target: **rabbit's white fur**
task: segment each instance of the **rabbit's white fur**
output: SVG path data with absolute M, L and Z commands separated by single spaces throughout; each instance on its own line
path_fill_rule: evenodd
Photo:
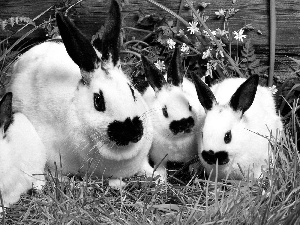
M 45 182 L 44 175 L 44 169 L 46 162 L 46 152 L 44 146 L 35 129 L 26 116 L 21 113 L 15 113 L 13 116 L 13 120 L 8 129 L 3 134 L 3 128 L 1 128 L 0 145 L 0 189 L 5 208 L 18 201 L 21 194 L 33 187 L 40 189 Z
M 201 154 L 202 150 L 211 150 L 215 152 L 222 151 L 228 152 L 230 162 L 224 165 L 218 165 L 218 179 L 225 178 L 229 173 L 229 177 L 233 179 L 241 179 L 242 175 L 238 166 L 238 163 L 247 177 L 248 172 L 256 178 L 260 176 L 261 172 L 261 167 L 269 158 L 270 149 L 269 142 L 271 132 L 273 137 L 278 137 L 277 131 L 283 130 L 281 119 L 276 113 L 275 103 L 271 92 L 268 88 L 258 85 L 256 94 L 253 102 L 249 109 L 245 112 L 241 119 L 241 113 L 234 111 L 228 104 L 232 96 L 238 88 L 246 79 L 242 78 L 229 78 L 212 86 L 211 89 L 216 99 L 217 103 L 207 113 L 203 129 L 203 139 L 199 138 L 200 143 L 199 154 L 201 161 L 208 173 L 212 172 L 212 177 L 215 177 L 216 173 L 215 169 L 216 165 L 208 164 L 203 158 Z M 227 144 L 224 143 L 224 134 L 231 129 L 232 138 L 231 142 Z
M 178 86 L 168 84 L 164 85 L 161 89 L 156 92 L 149 86 L 143 96 L 147 103 L 150 109 L 150 113 L 153 125 L 154 133 L 153 143 L 150 152 L 150 157 L 154 162 L 155 165 L 159 165 L 157 171 L 165 181 L 167 176 L 166 171 L 166 167 L 167 161 L 180 162 L 187 162 L 194 158 L 198 154 L 196 134 L 203 124 L 205 113 L 203 108 L 197 98 L 197 93 L 194 84 L 186 78 L 183 78 L 182 85 Z M 194 120 L 195 124 L 190 133 L 183 133 L 173 134 L 170 128 L 170 123 L 173 121 L 177 121 L 191 116 Z M 166 106 L 167 108 L 168 118 L 164 117 L 161 109 Z M 191 112 L 189 109 L 189 104 L 191 107 Z
M 100 67 L 94 71 L 89 87 L 81 83 L 81 71 L 68 55 L 63 44 L 54 42 L 45 42 L 31 49 L 20 57 L 14 67 L 13 74 L 12 91 L 15 97 L 14 105 L 16 110 L 20 111 L 27 115 L 35 126 L 47 149 L 47 161 L 51 167 L 55 161 L 59 166 L 61 156 L 62 170 L 67 173 L 85 172 L 90 165 L 94 175 L 109 177 L 128 177 L 140 171 L 153 172 L 147 161 L 147 157 L 152 141 L 152 127 L 147 112 L 148 108 L 138 91 L 134 91 L 137 101 L 134 101 L 129 86 L 130 82 L 119 66 L 114 66 L 110 63 L 106 65 L 106 72 Z M 139 115 L 143 121 L 144 135 L 138 143 L 131 143 L 126 146 L 118 146 L 108 140 L 106 132 L 108 124 L 115 120 L 124 120 L 128 117 L 132 118 Z M 103 114 L 96 111 L 93 104 L 93 94 L 100 90 L 104 93 L 107 109 Z

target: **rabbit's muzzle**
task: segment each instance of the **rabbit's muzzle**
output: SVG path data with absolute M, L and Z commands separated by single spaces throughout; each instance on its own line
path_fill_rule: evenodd
M 219 151 L 215 153 L 215 152 L 211 150 L 207 151 L 203 150 L 201 154 L 203 159 L 209 164 L 212 165 L 212 164 L 216 164 L 218 160 L 218 165 L 224 165 L 228 163 L 229 161 L 229 157 L 227 152 L 225 151 Z
M 127 118 L 122 122 L 123 121 L 118 121 L 116 120 L 109 124 L 108 126 L 107 133 L 110 140 L 116 143 L 116 145 L 121 146 L 125 146 L 129 144 L 130 142 L 135 143 L 136 143 L 142 138 L 144 127 L 143 129 L 143 124 L 139 117 L 135 116 L 133 119 Z
M 180 120 L 174 121 L 171 122 L 169 127 L 173 134 L 175 135 L 179 133 L 190 133 L 195 124 L 194 119 L 191 117 L 187 117 L 189 118 L 184 118 Z

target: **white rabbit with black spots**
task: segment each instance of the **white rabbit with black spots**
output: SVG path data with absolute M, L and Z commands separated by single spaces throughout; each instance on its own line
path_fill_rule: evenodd
M 278 138 L 283 128 L 281 118 L 277 115 L 274 100 L 271 91 L 266 87 L 258 85 L 259 78 L 256 74 L 247 79 L 243 78 L 229 78 L 212 86 L 211 89 L 197 76 L 193 76 L 199 99 L 207 113 L 203 128 L 202 133 L 199 137 L 199 157 L 208 174 L 212 173 L 212 178 L 216 178 L 216 165 L 218 162 L 218 179 L 224 179 L 228 174 L 230 179 L 241 179 L 249 173 L 251 177 L 258 178 L 261 174 L 261 168 L 269 158 L 271 150 L 269 140 Z
M 147 105 L 140 94 L 133 86 L 128 78 L 121 69 L 119 59 L 119 40 L 121 25 L 121 16 L 120 7 L 116 0 L 112 1 L 102 40 L 98 39 L 94 42 L 94 47 L 89 41 L 74 25 L 68 18 L 59 13 L 56 15 L 57 23 L 63 43 L 56 41 L 48 41 L 34 47 L 21 56 L 14 67 L 11 89 L 15 96 L 14 108 L 28 116 L 36 128 L 46 147 L 48 165 L 53 168 L 55 161 L 57 165 L 62 164 L 63 174 L 84 174 L 88 171 L 99 177 L 111 177 L 110 186 L 119 182 L 118 178 L 128 177 L 140 172 L 149 175 L 153 174 L 153 169 L 148 162 L 148 155 L 153 137 L 152 125 L 147 113 L 148 109 Z
M 0 102 L 0 190 L 4 205 L 6 207 L 18 201 L 21 194 L 34 187 L 40 189 L 45 184 L 44 169 L 46 162 L 46 152 L 44 146 L 31 122 L 27 118 L 26 116 L 21 113 L 17 113 L 13 114 L 12 109 L 12 93 L 7 93 Z M 2 206 L 0 209 L 2 212 Z
M 150 152 L 150 157 L 153 161 L 158 172 L 161 176 L 162 180 L 166 181 L 167 177 L 166 165 L 168 161 L 177 162 L 187 162 L 196 157 L 197 157 L 197 145 L 196 132 L 198 132 L 204 119 L 204 110 L 198 100 L 196 90 L 194 84 L 186 78 L 183 77 L 183 72 L 181 66 L 179 47 L 176 47 L 167 72 L 167 82 L 162 74 L 145 56 L 141 56 L 144 67 L 146 77 L 150 85 L 146 90 L 143 95 L 150 109 L 154 132 L 154 137 L 152 146 Z

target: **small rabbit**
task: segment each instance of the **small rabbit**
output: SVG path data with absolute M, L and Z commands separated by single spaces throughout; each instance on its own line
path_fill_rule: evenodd
M 256 74 L 247 79 L 241 78 L 229 78 L 209 88 L 199 77 L 193 76 L 199 100 L 207 112 L 201 136 L 199 138 L 200 145 L 199 152 L 200 159 L 208 174 L 212 172 L 212 178 L 216 178 L 216 163 L 218 163 L 218 180 L 225 178 L 228 174 L 230 179 L 243 179 L 243 172 L 247 176 L 249 170 L 251 177 L 258 178 L 261 173 L 261 167 L 269 157 L 269 140 L 271 136 L 277 138 L 278 131 L 282 131 L 283 127 L 280 117 L 276 113 L 274 100 L 271 92 L 268 88 L 258 85 L 259 78 Z
M 148 162 L 148 155 L 153 137 L 151 121 L 147 113 L 148 108 L 140 93 L 135 89 L 120 67 L 119 58 L 119 40 L 121 24 L 121 16 L 120 7 L 116 0 L 112 0 L 102 39 L 94 42 L 94 47 L 88 40 L 74 25 L 68 18 L 58 13 L 56 17 L 57 23 L 63 43 L 56 41 L 45 42 L 32 48 L 20 57 L 14 67 L 11 88 L 15 96 L 14 108 L 28 116 L 36 128 L 47 149 L 47 161 L 49 166 L 53 167 L 55 161 L 58 165 L 62 164 L 62 174 L 84 174 L 88 171 L 96 176 L 111 177 L 110 186 L 120 182 L 117 178 L 132 176 L 138 172 L 152 175 L 153 169 Z
M 187 162 L 194 158 L 198 154 L 197 147 L 197 140 L 195 135 L 204 119 L 204 110 L 198 100 L 196 90 L 194 84 L 186 78 L 183 77 L 183 72 L 181 66 L 179 47 L 176 47 L 167 72 L 167 82 L 162 74 L 145 56 L 141 56 L 144 67 L 146 77 L 151 87 L 148 87 L 143 95 L 150 109 L 154 132 L 154 137 L 152 146 L 150 152 L 150 158 L 154 161 L 155 167 L 158 166 L 157 171 L 164 182 L 167 178 L 166 165 L 168 161 L 177 162 Z
M 0 102 L 0 128 L 1 132 L 0 139 L 0 190 L 4 205 L 6 207 L 18 201 L 21 194 L 33 187 L 40 189 L 45 183 L 44 175 L 43 175 L 46 162 L 46 150 L 35 129 L 28 119 L 21 113 L 12 114 L 12 93 L 7 93 Z

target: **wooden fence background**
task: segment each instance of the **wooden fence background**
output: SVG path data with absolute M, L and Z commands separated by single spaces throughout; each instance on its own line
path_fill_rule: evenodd
M 252 24 L 253 27 L 261 31 L 261 36 L 252 32 L 252 42 L 259 57 L 265 65 L 268 65 L 269 55 L 269 0 L 237 0 L 234 5 L 231 0 L 206 0 L 205 2 L 210 4 L 205 10 L 205 14 L 209 17 L 207 24 L 211 29 L 222 28 L 222 21 L 216 19 L 215 12 L 219 9 L 235 8 L 240 10 L 233 18 L 229 18 L 231 30 L 237 30 L 247 24 Z M 295 66 L 287 56 L 290 56 L 299 59 L 300 53 L 300 0 L 276 0 L 277 25 L 276 48 L 276 57 L 275 76 L 282 76 L 286 71 L 290 70 L 289 66 Z M 76 14 L 73 14 L 75 24 L 89 37 L 96 33 L 99 28 L 103 25 L 109 1 L 105 0 L 83 0 L 79 6 L 76 6 Z M 63 2 L 70 2 L 70 0 L 43 0 L 39 1 L 31 0 L 0 0 L 0 19 L 4 20 L 11 17 L 24 16 L 34 18 L 47 9 L 54 5 L 63 7 Z M 127 26 L 135 26 L 138 18 L 138 14 L 149 14 L 156 13 L 163 17 L 170 17 L 169 14 L 150 3 L 145 0 L 126 0 L 127 2 L 122 9 L 124 18 L 124 23 Z M 166 6 L 175 12 L 178 12 L 181 0 L 168 0 L 170 1 L 156 0 L 160 3 Z M 1 40 L 12 34 L 18 27 L 8 27 L 4 30 L 0 30 L 0 40 Z M 46 34 L 41 30 L 37 30 L 28 37 L 33 41 L 43 38 Z M 51 14 L 54 15 L 54 9 L 48 12 L 35 22 L 38 24 L 44 20 L 47 20 Z M 13 41 L 28 31 L 30 27 L 13 36 L 10 40 Z M 146 35 L 141 33 L 137 33 L 133 35 Z

